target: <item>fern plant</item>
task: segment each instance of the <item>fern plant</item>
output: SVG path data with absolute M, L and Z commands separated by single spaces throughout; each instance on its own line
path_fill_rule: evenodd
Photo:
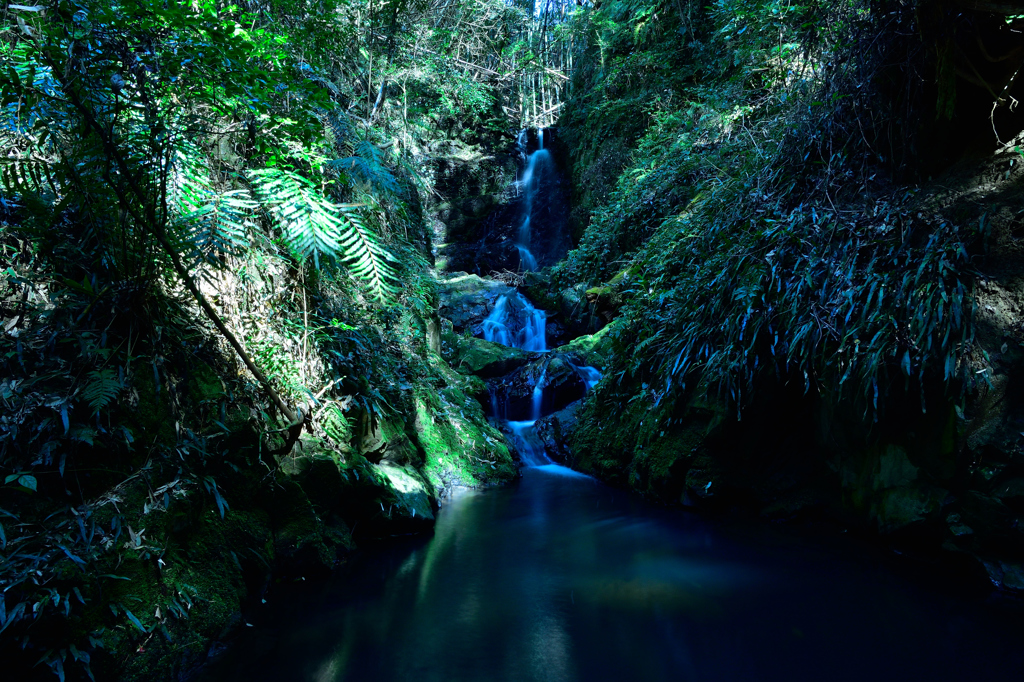
M 354 276 L 366 284 L 375 298 L 384 302 L 398 291 L 397 282 L 396 259 L 381 244 L 359 215 L 356 205 L 336 204 L 323 197 L 309 180 L 293 172 L 276 169 L 263 169 L 248 172 L 260 200 L 282 228 L 286 242 L 303 259 L 311 257 L 318 268 L 322 256 L 337 257 L 345 263 Z
M 248 190 L 243 188 L 218 192 L 200 162 L 204 157 L 196 149 L 184 148 L 178 150 L 174 158 L 171 177 L 168 185 L 169 203 L 177 215 L 172 220 L 172 234 L 181 235 L 183 251 L 192 263 L 209 263 L 218 256 L 247 245 L 251 223 L 250 218 L 258 205 Z
M 95 414 L 107 407 L 116 399 L 121 390 L 122 386 L 115 371 L 108 368 L 91 371 L 88 382 L 81 391 L 81 398 L 89 404 Z
M 329 172 L 340 175 L 350 184 L 361 184 L 381 194 L 392 197 L 400 193 L 400 185 L 392 172 L 384 165 L 381 150 L 371 143 L 365 140 L 361 140 L 352 145 L 352 155 L 330 161 L 325 164 Z

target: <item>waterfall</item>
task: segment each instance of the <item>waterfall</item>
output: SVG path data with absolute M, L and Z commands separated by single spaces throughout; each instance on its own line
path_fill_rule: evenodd
M 546 366 L 540 376 L 536 381 L 532 395 L 532 408 L 531 417 L 534 422 L 540 418 L 543 398 L 543 389 L 546 376 Z
M 493 310 L 483 322 L 484 339 L 533 352 L 546 352 L 546 312 L 536 308 L 521 293 L 515 293 L 498 297 Z M 526 421 L 507 421 L 507 411 L 495 392 L 491 391 L 491 406 L 495 419 L 506 424 L 511 433 L 514 444 L 524 463 L 529 466 L 543 466 L 552 464 L 535 429 L 535 423 L 541 417 L 546 373 L 546 366 L 535 382 L 532 394 L 531 419 Z
M 509 421 L 507 424 L 512 434 L 514 443 L 524 463 L 530 466 L 541 466 L 553 463 L 545 451 L 544 446 L 536 432 L 534 421 Z
M 553 162 L 550 153 L 543 147 L 543 129 L 538 129 L 539 148 L 527 157 L 526 165 L 521 178 L 517 184 L 517 189 L 522 192 L 523 200 L 522 204 L 524 216 L 517 233 L 517 246 L 520 256 L 520 268 L 524 271 L 537 270 L 537 260 L 530 250 L 531 236 L 531 218 L 535 199 L 539 190 L 541 177 L 548 173 Z M 525 129 L 516 140 L 521 152 L 525 154 Z
M 486 340 L 533 352 L 547 352 L 546 332 L 547 312 L 538 309 L 519 292 L 498 297 L 492 310 L 483 323 L 483 335 Z M 553 163 L 550 153 L 544 149 L 543 130 L 538 130 L 539 148 L 527 156 L 528 133 L 522 129 L 517 138 L 517 146 L 525 161 L 523 173 L 516 185 L 517 192 L 521 192 L 523 217 L 516 234 L 516 245 L 519 252 L 521 271 L 532 271 L 538 268 L 537 260 L 530 250 L 532 228 L 531 223 L 535 200 L 540 190 L 540 181 L 551 169 Z M 495 419 L 505 424 L 524 463 L 529 466 L 544 466 L 552 464 L 535 429 L 536 422 L 542 415 L 547 368 L 545 367 L 535 381 L 532 394 L 530 419 L 525 421 L 511 421 L 507 419 L 507 407 L 499 398 L 495 391 L 491 390 L 491 406 Z M 576 368 L 590 388 L 601 377 L 595 368 Z
M 493 309 L 483 323 L 483 331 L 485 340 L 533 352 L 547 352 L 545 327 L 548 319 L 545 311 L 537 309 L 521 294 L 517 292 L 511 295 L 504 295 L 498 298 Z
M 591 366 L 583 366 L 573 365 L 574 368 L 583 380 L 586 386 L 588 392 L 594 388 L 601 378 L 601 373 L 595 368 Z

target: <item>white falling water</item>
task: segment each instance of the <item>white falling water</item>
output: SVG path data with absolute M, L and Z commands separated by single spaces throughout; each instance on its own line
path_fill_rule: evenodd
M 527 156 L 526 150 L 527 146 L 528 134 L 526 129 L 522 129 L 518 134 L 516 144 L 517 144 L 517 148 L 522 156 L 523 159 L 525 160 Z
M 552 460 L 546 454 L 544 446 L 535 429 L 535 421 L 509 421 L 507 424 L 512 434 L 514 443 L 524 463 L 529 466 L 540 466 L 552 464 Z
M 486 340 L 517 348 L 535 352 L 547 352 L 545 330 L 547 317 L 545 312 L 536 308 L 523 296 L 517 292 L 509 296 L 502 296 L 497 299 L 495 306 L 483 323 L 483 333 Z
M 581 366 L 573 365 L 577 372 L 583 380 L 586 386 L 588 392 L 594 388 L 601 378 L 601 373 L 595 368 L 591 366 Z
M 533 271 L 537 270 L 537 263 L 536 259 L 526 247 L 521 246 L 517 246 L 519 253 L 521 266 L 524 271 Z
M 534 422 L 540 419 L 543 399 L 543 389 L 546 376 L 546 366 L 536 381 L 532 395 L 532 408 L 531 417 Z
M 518 230 L 516 245 L 520 254 L 520 266 L 523 271 L 532 271 L 537 269 L 537 260 L 530 250 L 531 238 L 531 222 L 534 200 L 539 190 L 540 180 L 552 162 L 550 154 L 543 146 L 543 130 L 538 130 L 539 148 L 528 156 L 526 165 L 521 178 L 517 184 L 517 189 L 522 192 L 524 218 Z M 522 131 L 517 141 L 521 149 L 525 149 L 525 131 Z
M 483 323 L 484 339 L 533 352 L 547 352 L 546 329 L 547 316 L 545 311 L 537 309 L 523 296 L 518 292 L 498 298 L 493 309 Z M 526 157 L 527 131 L 523 129 L 517 138 L 517 145 L 527 161 L 521 178 L 516 185 L 518 191 L 522 192 L 524 216 L 517 233 L 517 244 L 522 271 L 537 270 L 537 260 L 530 250 L 531 236 L 531 218 L 535 199 L 540 188 L 540 179 L 552 162 L 550 153 L 544 149 L 543 130 L 538 130 L 539 148 Z M 536 421 L 541 418 L 546 375 L 546 367 L 536 380 L 532 394 L 531 419 L 526 421 L 507 421 L 504 410 L 495 392 L 491 391 L 491 405 L 495 418 L 506 423 L 516 447 L 525 464 L 533 467 L 554 468 L 560 471 L 564 468 L 553 465 L 535 428 Z M 601 377 L 595 368 L 578 368 L 589 387 Z

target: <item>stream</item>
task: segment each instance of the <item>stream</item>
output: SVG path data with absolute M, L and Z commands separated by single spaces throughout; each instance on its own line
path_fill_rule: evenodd
M 710 520 L 684 511 L 655 508 L 638 498 L 551 462 L 534 430 L 535 421 L 560 406 L 545 398 L 549 350 L 545 315 L 519 292 L 498 297 L 480 330 L 485 339 L 535 353 L 532 401 L 512 411 L 492 390 L 490 412 L 515 445 L 524 466 L 522 480 L 501 490 L 461 491 L 443 502 L 433 537 L 401 540 L 361 551 L 329 583 L 276 585 L 241 636 L 204 675 L 205 680 L 341 682 L 347 680 L 438 682 L 476 681 L 707 680 L 1012 680 L 1024 669 L 1024 604 L 1003 596 L 953 593 L 959 578 L 930 573 L 932 567 L 913 564 L 836 529 L 801 530 L 748 521 Z M 527 156 L 519 185 L 524 216 L 515 234 L 523 271 L 537 268 L 531 249 L 531 212 L 537 190 L 536 173 L 552 171 L 541 131 L 537 150 Z M 595 367 L 572 365 L 587 392 L 601 379 Z
M 922 570 L 905 576 L 906 563 L 872 546 L 835 531 L 812 536 L 759 523 L 732 526 L 680 511 L 655 509 L 636 497 L 556 465 L 526 468 L 521 483 L 501 489 L 463 492 L 445 503 L 432 538 L 406 541 L 362 552 L 329 584 L 278 586 L 239 640 L 205 679 L 331 682 L 373 680 L 381 681 L 762 680 L 1014 680 L 1024 668 L 1022 604 L 1000 598 L 950 594 L 939 576 L 922 585 Z

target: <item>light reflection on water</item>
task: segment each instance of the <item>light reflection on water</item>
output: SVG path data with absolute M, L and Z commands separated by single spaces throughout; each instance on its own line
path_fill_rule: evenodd
M 278 588 L 270 594 L 270 606 L 205 679 L 340 682 L 350 680 L 470 681 L 483 680 L 813 680 L 1014 678 L 1024 664 L 1021 605 L 982 603 L 931 591 L 894 574 L 884 556 L 842 543 L 819 543 L 758 532 L 740 537 L 688 514 L 652 509 L 637 499 L 555 465 L 526 470 L 520 485 L 484 492 L 462 492 L 445 505 L 432 538 L 365 552 L 335 582 L 315 588 Z

